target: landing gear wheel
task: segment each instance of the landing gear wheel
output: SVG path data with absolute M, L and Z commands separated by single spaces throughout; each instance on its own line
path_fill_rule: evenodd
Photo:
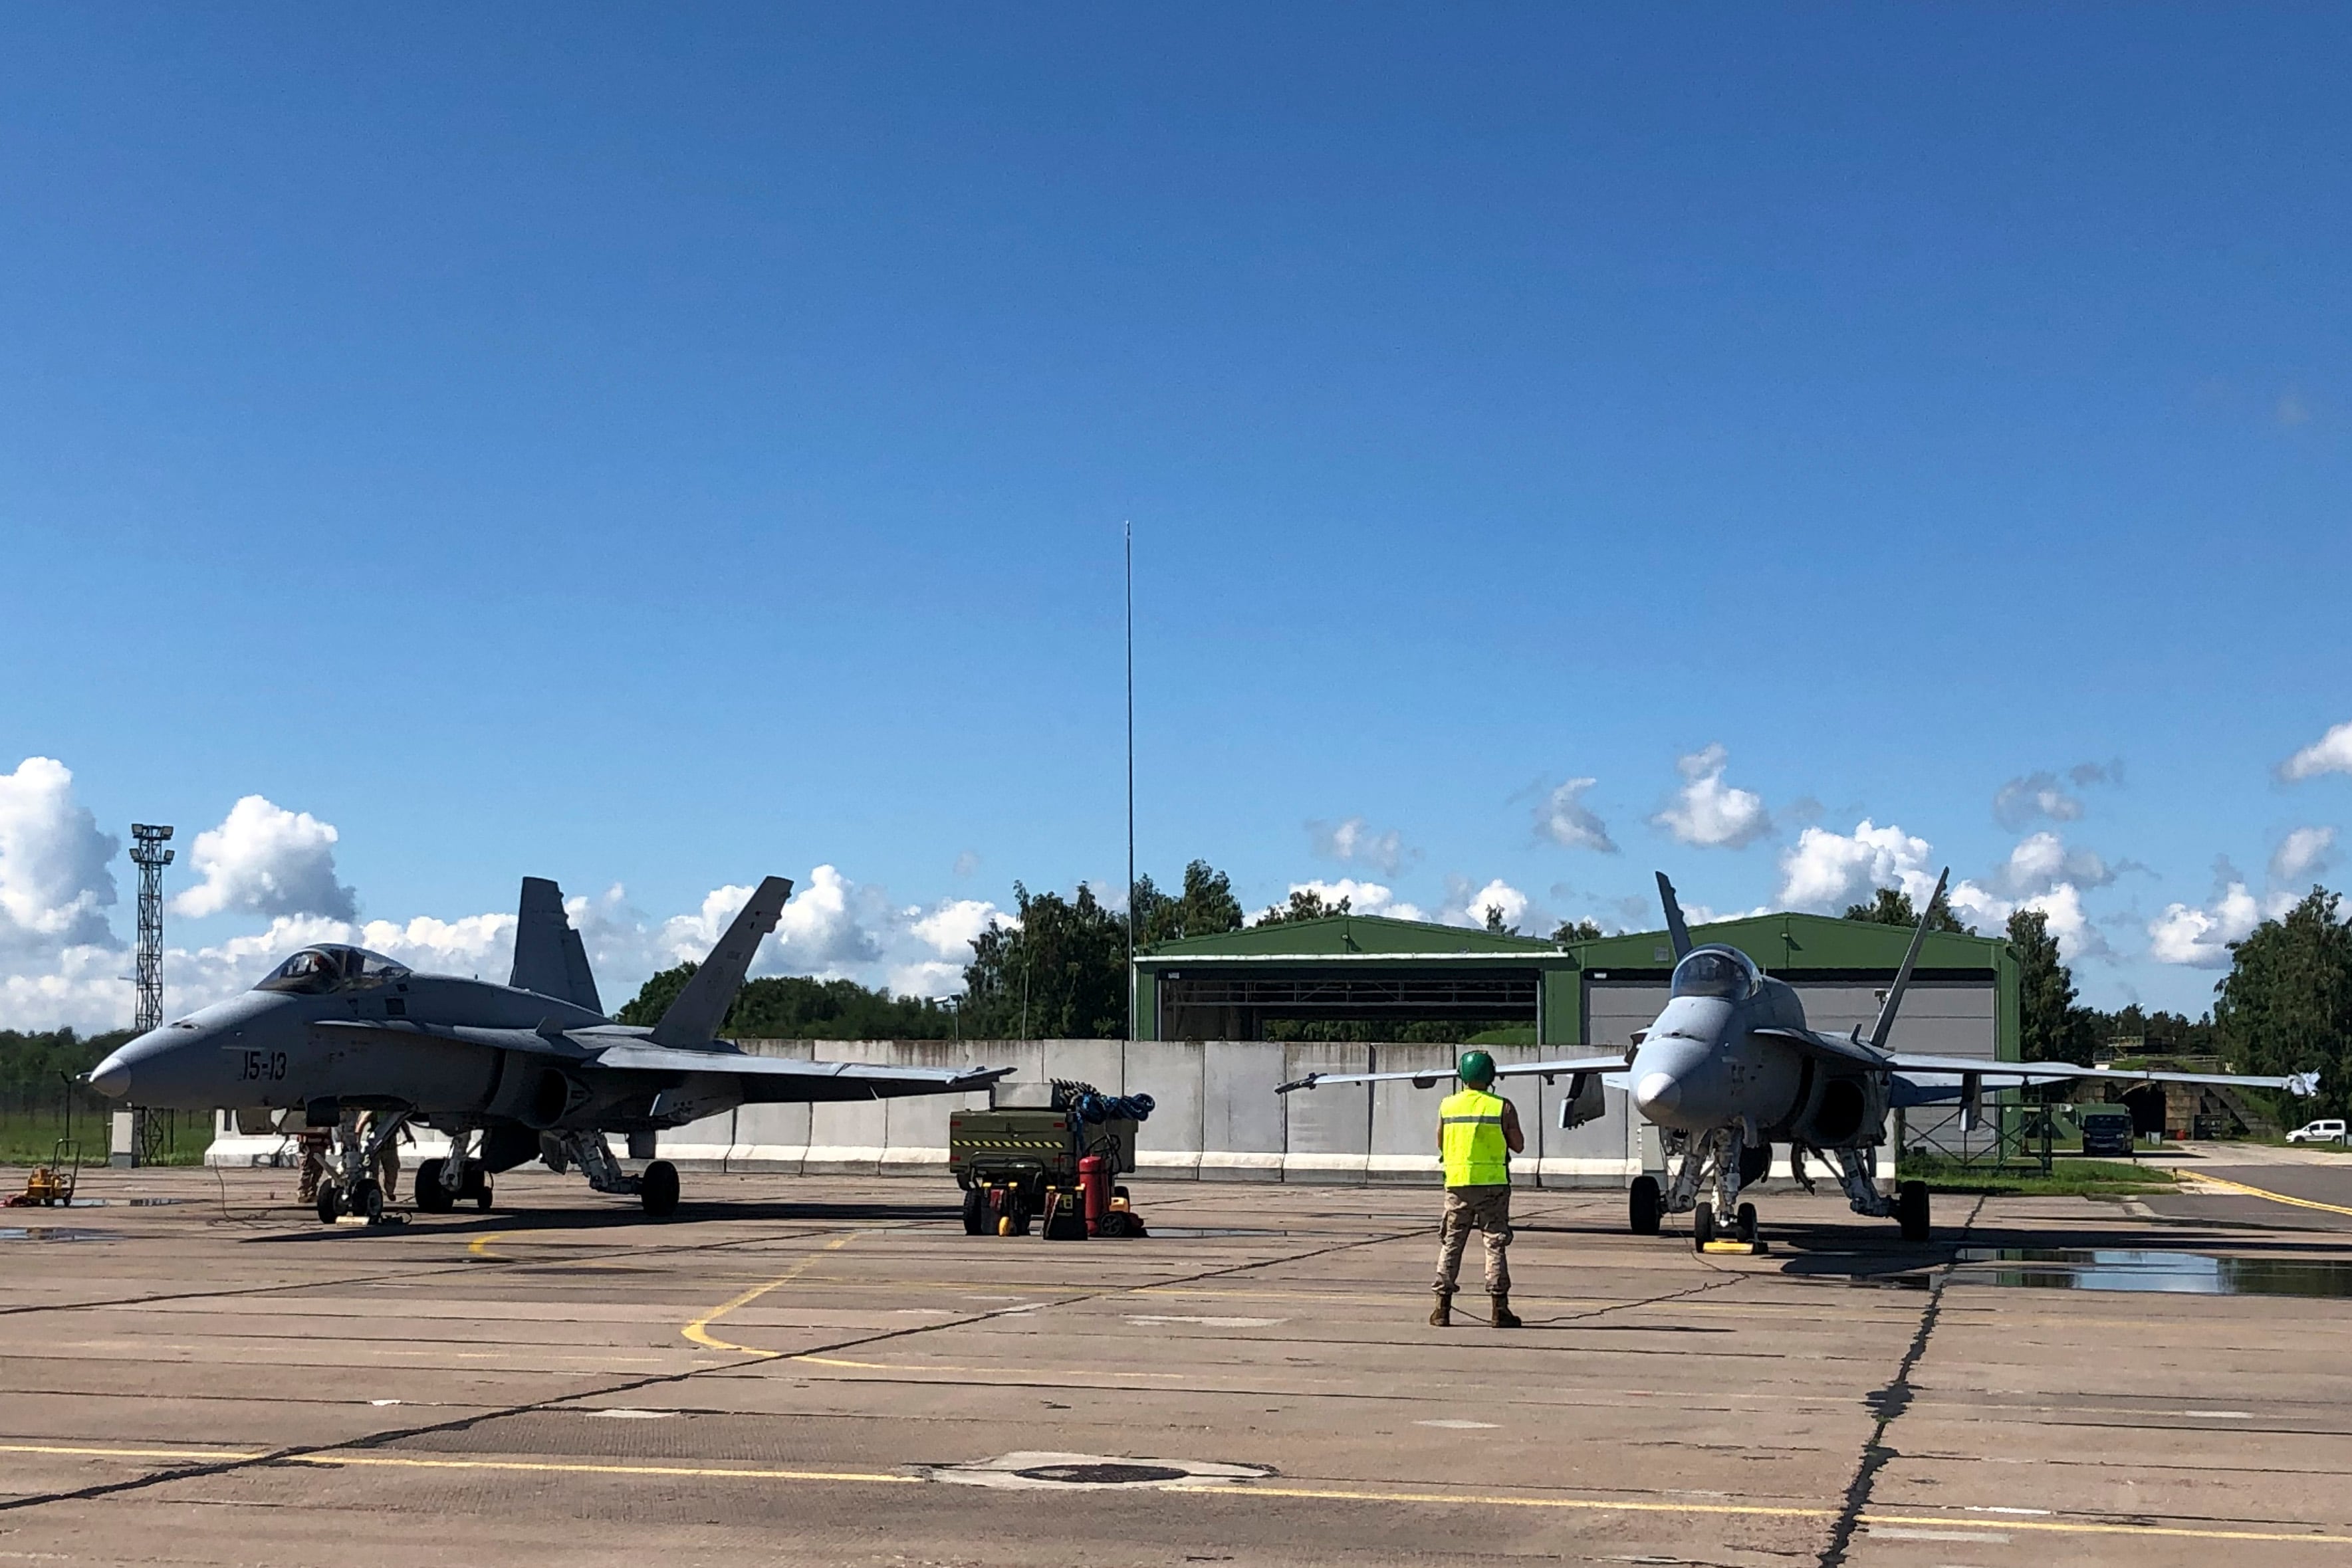
M 352 1212 L 365 1218 L 370 1225 L 381 1224 L 384 1199 L 381 1186 L 371 1178 L 360 1182 L 352 1193 L 351 1206 Z
M 1738 1207 L 1736 1218 L 1736 1228 L 1738 1239 L 1752 1245 L 1758 1239 L 1758 1217 L 1755 1206 L 1751 1203 L 1743 1202 Z
M 676 1209 L 679 1197 L 679 1182 L 675 1166 L 667 1160 L 656 1160 L 647 1166 L 641 1177 L 640 1197 L 646 1215 L 657 1218 L 667 1216 Z
M 982 1188 L 976 1186 L 966 1189 L 962 1201 L 962 1218 L 964 1233 L 969 1236 L 978 1236 L 985 1233 L 990 1217 L 986 1192 Z
M 451 1195 L 442 1183 L 446 1162 L 439 1157 L 425 1160 L 418 1167 L 413 1191 L 413 1206 L 421 1212 L 435 1213 L 447 1212 L 453 1206 Z
M 330 1183 L 320 1182 L 316 1196 L 316 1213 L 320 1223 L 330 1225 L 335 1223 L 341 1212 L 340 1196 L 338 1190 Z
M 1702 1200 L 1693 1211 L 1693 1234 L 1695 1249 L 1702 1250 L 1715 1239 L 1715 1217 L 1711 1203 Z
M 1654 1177 L 1644 1175 L 1636 1178 L 1632 1185 L 1629 1195 L 1630 1229 L 1635 1235 L 1657 1235 L 1661 1228 L 1662 1200 L 1659 1184 Z
M 492 1194 L 490 1179 L 488 1173 L 478 1165 L 469 1165 L 464 1174 L 457 1197 L 474 1200 L 479 1211 L 488 1212 L 491 1207 Z
M 1903 1239 L 1909 1242 L 1926 1242 L 1931 1235 L 1929 1193 L 1924 1181 L 1913 1180 L 1902 1183 L 1898 1188 L 1895 1210 Z

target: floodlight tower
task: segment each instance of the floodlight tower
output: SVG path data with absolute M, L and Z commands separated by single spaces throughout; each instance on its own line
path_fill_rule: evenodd
M 137 918 L 136 1014 L 133 1026 L 141 1033 L 160 1027 L 163 1021 L 162 924 L 162 872 L 175 858 L 173 851 L 161 847 L 173 837 L 173 827 L 133 823 L 131 830 L 134 842 L 129 854 L 140 872 Z

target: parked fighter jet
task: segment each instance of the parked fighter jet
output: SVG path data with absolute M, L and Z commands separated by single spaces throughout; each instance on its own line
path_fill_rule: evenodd
M 654 1133 L 748 1103 L 856 1100 L 979 1090 L 1013 1071 L 925 1069 L 752 1056 L 715 1037 L 761 941 L 775 925 L 793 885 L 786 878 L 765 878 L 682 991 L 651 1029 L 614 1023 L 604 1014 L 581 938 L 570 925 L 555 883 L 524 878 L 509 984 L 419 973 L 360 947 L 325 943 L 296 951 L 248 992 L 137 1037 L 106 1058 L 88 1078 L 100 1093 L 154 1108 L 290 1108 L 310 1126 L 336 1126 L 350 1108 L 376 1112 L 367 1135 L 341 1138 L 337 1167 L 320 1186 L 318 1210 L 322 1222 L 346 1212 L 380 1219 L 383 1196 L 371 1176 L 377 1152 L 412 1121 L 448 1134 L 451 1156 L 425 1161 L 416 1173 L 416 1207 L 439 1212 L 467 1197 L 488 1208 L 491 1176 L 541 1156 L 557 1170 L 575 1165 L 596 1192 L 635 1194 L 649 1215 L 668 1214 L 678 1201 L 678 1176 L 669 1161 L 653 1160 L 639 1176 L 625 1174 L 604 1140 L 606 1132 L 626 1134 L 632 1156 L 651 1158 Z
M 1926 1184 L 1904 1181 L 1892 1199 L 1879 1191 L 1872 1174 L 1872 1152 L 1885 1142 L 1889 1110 L 1958 1100 L 1964 1129 L 1975 1126 L 1986 1081 L 2006 1085 L 2086 1079 L 2285 1088 L 2287 1078 L 2105 1069 L 1923 1055 L 1889 1050 L 1889 1038 L 1949 870 L 1930 899 L 1870 1034 L 1826 1035 L 1809 1029 L 1798 993 L 1729 945 L 1693 946 L 1673 887 L 1662 873 L 1657 879 L 1676 962 L 1665 1007 L 1623 1053 L 1500 1066 L 1496 1075 L 1571 1079 L 1560 1116 L 1565 1128 L 1601 1114 L 1601 1083 L 1629 1088 L 1637 1111 L 1660 1129 L 1669 1168 L 1665 1185 L 1644 1174 L 1633 1182 L 1630 1197 L 1631 1229 L 1655 1235 L 1663 1214 L 1692 1212 L 1695 1244 L 1704 1247 L 1720 1230 L 1754 1241 L 1757 1211 L 1738 1195 L 1769 1170 L 1775 1141 L 1809 1148 L 1831 1158 L 1854 1213 L 1897 1219 L 1906 1240 L 1926 1240 L 1931 1228 Z M 1355 1074 L 1314 1073 L 1280 1092 L 1391 1079 L 1432 1087 L 1442 1074 L 1409 1071 Z

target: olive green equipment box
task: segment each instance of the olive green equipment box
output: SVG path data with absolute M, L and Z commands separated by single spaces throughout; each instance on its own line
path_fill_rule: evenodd
M 1083 1122 L 1073 1110 L 1053 1107 L 1049 1102 L 1034 1105 L 1019 1103 L 950 1113 L 950 1166 L 963 1192 L 967 1232 L 1027 1235 L 1031 1221 L 1052 1207 L 1068 1208 L 1079 1185 L 1078 1161 L 1087 1155 L 1102 1155 L 1115 1176 L 1134 1171 L 1138 1121 L 1121 1116 L 1099 1122 Z M 1009 1085 L 1000 1092 L 1003 1098 L 1045 1100 L 1048 1085 Z M 1115 1189 L 1119 1200 L 1128 1197 L 1124 1186 Z

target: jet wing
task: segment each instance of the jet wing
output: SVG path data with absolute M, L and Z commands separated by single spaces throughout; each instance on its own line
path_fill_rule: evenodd
M 1941 1057 L 1896 1052 L 1889 1055 L 1887 1064 L 1895 1072 L 1948 1076 L 1968 1075 L 2021 1082 L 2046 1082 L 2081 1079 L 2137 1083 L 2172 1082 L 2247 1088 L 2284 1089 L 2291 1086 L 2288 1077 L 2177 1071 L 2165 1070 L 2087 1068 L 2065 1062 L 2009 1062 L 1961 1057 Z
M 1455 1075 L 1452 1068 L 1357 1073 L 1308 1072 L 1304 1078 L 1276 1086 L 1278 1094 L 1322 1086 L 1391 1082 L 1411 1082 L 1419 1087 L 1428 1088 Z M 1519 1064 L 1497 1064 L 1496 1078 L 1539 1076 L 1549 1078 L 1559 1074 L 1622 1072 L 1628 1064 L 1623 1052 L 1610 1055 Z
M 731 1074 L 738 1078 L 746 1103 L 853 1100 L 980 1091 L 1011 1073 L 1013 1068 L 935 1069 L 793 1059 L 632 1043 L 610 1046 L 594 1058 L 593 1065 L 602 1071 L 673 1076 L 683 1074 Z
M 1854 1066 L 1884 1070 L 1887 1065 L 1887 1058 L 1852 1039 L 1818 1033 L 1811 1030 L 1774 1027 L 1750 1029 L 1753 1036 L 1787 1042 L 1820 1057 Z

